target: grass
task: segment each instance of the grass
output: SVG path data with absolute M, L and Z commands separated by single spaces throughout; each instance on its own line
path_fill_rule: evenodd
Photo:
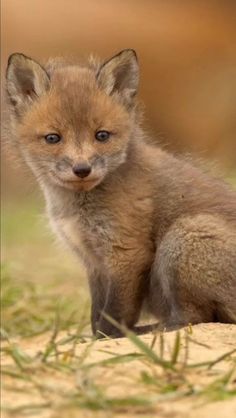
M 6 206 L 3 211 L 2 228 L 3 252 L 3 261 L 1 271 L 1 283 L 2 333 L 12 336 L 30 337 L 51 330 L 56 317 L 59 313 L 61 318 L 60 323 L 61 329 L 67 329 L 71 326 L 78 324 L 81 319 L 83 323 L 89 323 L 89 299 L 87 289 L 85 285 L 85 273 L 77 261 L 54 243 L 54 239 L 48 229 L 47 225 L 36 206 L 29 201 L 19 207 L 14 204 Z M 83 300 L 83 307 L 77 301 Z
M 219 358 L 193 368 L 186 362 L 184 352 L 190 343 L 188 331 L 182 337 L 177 332 L 168 359 L 160 359 L 156 353 L 156 349 L 147 344 L 139 337 L 129 332 L 127 336 L 134 350 L 123 355 L 112 353 L 104 360 L 91 363 L 89 359 L 100 343 L 92 340 L 81 349 L 79 332 L 73 335 L 74 339 L 69 342 L 65 339 L 58 339 L 57 326 L 55 326 L 53 333 L 42 351 L 29 355 L 17 344 L 9 342 L 3 351 L 12 361 L 2 369 L 2 374 L 12 381 L 12 385 L 8 390 L 16 391 L 17 386 L 23 392 L 33 393 L 37 392 L 41 402 L 30 402 L 16 406 L 4 407 L 12 415 L 18 416 L 19 412 L 27 413 L 48 408 L 58 411 L 78 410 L 85 409 L 92 411 L 108 411 L 127 413 L 131 411 L 154 412 L 156 407 L 159 403 L 168 402 L 191 397 L 207 401 L 229 399 L 236 396 L 235 378 L 236 356 L 236 349 L 232 350 Z M 120 375 L 123 370 L 123 366 L 129 366 L 137 368 L 138 373 L 134 372 L 131 380 L 123 379 L 126 389 L 125 394 L 118 395 L 112 395 L 110 390 L 111 382 L 106 377 L 107 370 L 114 371 L 113 386 L 119 385 Z M 228 371 L 219 375 L 216 370 L 212 375 L 210 370 L 226 358 L 228 362 Z M 52 383 L 47 382 L 46 376 L 50 376 Z M 72 381 L 74 383 L 68 388 L 67 383 Z M 135 394 L 131 393 L 135 384 Z M 99 375 L 94 379 L 94 373 Z M 18 382 L 14 387 L 14 381 Z M 60 385 L 56 384 L 60 380 Z
M 2 372 L 5 390 L 3 410 L 8 417 L 42 416 L 50 411 L 52 418 L 73 418 L 84 417 L 84 410 L 88 417 L 105 416 L 132 416 L 151 418 L 156 416 L 162 405 L 172 402 L 191 400 L 194 404 L 231 399 L 236 396 L 235 372 L 236 362 L 236 350 L 233 348 L 210 361 L 197 362 L 189 361 L 190 353 L 198 347 L 207 351 L 212 350 L 209 346 L 196 340 L 191 328 L 176 333 L 171 343 L 164 334 L 155 334 L 149 341 L 124 329 L 128 340 L 125 350 L 123 342 L 106 340 L 102 341 L 94 341 L 90 334 L 89 321 L 89 300 L 84 271 L 75 260 L 62 249 L 56 247 L 43 221 L 38 215 L 40 209 L 29 201 L 22 205 L 20 210 L 14 205 L 6 207 L 3 225 L 3 254 L 1 303 L 2 309 Z
M 60 316 L 60 330 L 64 330 L 81 323 L 81 328 L 89 323 L 88 314 L 89 303 L 84 303 L 82 310 L 78 308 L 78 301 L 82 296 L 86 302 L 85 294 L 77 292 L 68 292 L 66 296 L 62 293 L 64 284 L 62 278 L 53 278 L 50 283 L 41 283 L 30 281 L 15 280 L 11 275 L 7 267 L 3 265 L 1 277 L 1 295 L 2 317 L 2 324 L 1 332 L 2 336 L 12 336 L 31 337 L 51 330 L 57 316 Z

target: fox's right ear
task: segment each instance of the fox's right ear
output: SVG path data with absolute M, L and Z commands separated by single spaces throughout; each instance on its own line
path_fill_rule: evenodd
M 50 80 L 48 75 L 41 65 L 32 59 L 20 53 L 14 53 L 9 57 L 6 75 L 6 86 L 10 101 L 14 108 L 17 114 L 22 114 L 25 110 L 32 102 L 43 94 L 49 88 Z
M 123 103 L 123 104 L 129 108 L 132 107 L 133 100 L 137 93 L 139 78 L 139 68 L 136 54 L 134 50 L 130 49 L 125 49 L 104 63 L 100 68 L 97 74 L 97 80 L 100 87 L 109 95 L 116 95 Z

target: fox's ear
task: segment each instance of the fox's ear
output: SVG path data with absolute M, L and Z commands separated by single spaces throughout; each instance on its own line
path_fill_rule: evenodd
M 49 88 L 50 82 L 49 77 L 44 69 L 37 62 L 30 58 L 20 53 L 14 53 L 9 57 L 7 70 L 6 75 L 6 83 L 8 95 L 11 102 L 15 109 L 17 114 L 21 114 L 33 101 L 39 97 Z
M 122 51 L 103 64 L 100 68 L 97 75 L 97 80 L 101 88 L 103 88 L 108 95 L 119 95 L 124 104 L 130 107 L 132 104 L 133 99 L 137 92 L 139 79 L 139 69 L 136 52 L 131 49 L 127 49 Z

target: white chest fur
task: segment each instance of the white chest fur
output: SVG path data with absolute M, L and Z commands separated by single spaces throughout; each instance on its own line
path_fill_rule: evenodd
M 86 218 L 85 218 L 83 213 L 70 216 L 59 218 L 50 217 L 52 228 L 60 238 L 63 241 L 82 259 L 87 268 L 94 268 L 99 266 L 101 267 L 104 263 L 104 256 L 111 252 L 112 246 L 110 229 L 107 222 L 101 221 L 100 217 L 92 216 L 88 214 Z

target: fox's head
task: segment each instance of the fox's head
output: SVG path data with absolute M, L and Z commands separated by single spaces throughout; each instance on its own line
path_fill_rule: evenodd
M 137 92 L 138 82 L 138 66 L 136 54 L 133 50 L 124 50 L 96 68 L 69 65 L 59 66 L 51 72 L 32 59 L 22 54 L 17 53 L 10 56 L 7 71 L 7 91 L 9 96 L 16 133 L 17 142 L 24 157 L 40 181 L 53 183 L 65 188 L 76 190 L 89 190 L 101 183 L 108 173 L 117 169 L 126 159 L 129 142 L 134 124 L 134 98 Z

